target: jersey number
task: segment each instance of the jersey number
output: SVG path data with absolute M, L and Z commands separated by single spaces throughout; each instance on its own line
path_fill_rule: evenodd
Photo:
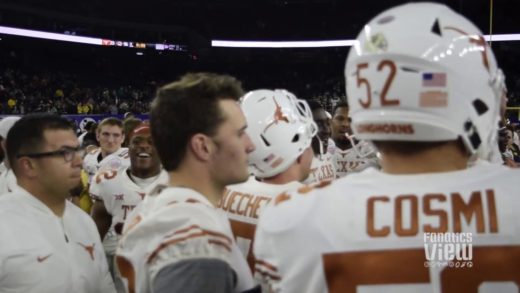
M 131 262 L 125 258 L 121 256 L 116 255 L 115 260 L 118 269 L 120 274 L 123 279 L 126 279 L 127 283 L 126 286 L 128 290 L 129 293 L 135 293 L 136 287 L 135 289 L 136 281 L 136 275 L 135 271 Z
M 254 264 L 255 260 L 252 252 L 252 248 L 254 237 L 255 230 L 256 226 L 252 224 L 237 221 L 233 220 L 230 220 L 231 227 L 234 235 L 236 239 L 237 245 L 243 254 L 247 259 L 248 264 L 251 270 L 254 271 Z
M 395 77 L 397 71 L 397 67 L 393 61 L 389 60 L 382 60 L 377 67 L 377 72 L 382 71 L 386 66 L 389 70 L 389 73 L 387 77 L 381 92 L 380 96 L 380 100 L 381 106 L 396 106 L 400 104 L 399 100 L 392 99 L 387 99 L 387 94 L 390 87 Z M 361 75 L 361 71 L 368 68 L 369 64 L 367 63 L 359 63 L 357 67 L 356 73 L 357 87 L 365 86 L 367 94 L 366 100 L 360 99 L 358 100 L 360 104 L 363 108 L 367 108 L 371 106 L 372 100 L 372 94 L 371 85 L 369 81 Z
M 425 266 L 425 253 L 423 249 L 407 249 L 403 250 L 372 251 L 323 254 L 324 269 L 329 292 L 333 293 L 340 292 L 347 292 L 356 293 L 357 286 L 384 285 L 409 285 L 423 283 L 430 284 L 430 268 Z M 440 273 L 440 287 L 442 293 L 468 292 L 475 293 L 479 292 L 479 287 L 485 283 L 492 284 L 487 282 L 506 282 L 516 284 L 516 293 L 520 288 L 520 246 L 489 246 L 487 247 L 473 247 L 473 267 L 444 267 Z M 504 287 L 492 291 L 503 291 Z M 496 283 L 494 286 L 505 286 Z
M 99 184 L 103 178 L 107 180 L 113 179 L 117 175 L 117 171 L 115 170 L 108 170 L 100 172 L 98 175 L 97 174 L 95 180 L 97 184 Z

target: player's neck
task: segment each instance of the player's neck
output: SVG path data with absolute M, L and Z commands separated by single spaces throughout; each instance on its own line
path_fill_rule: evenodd
M 447 172 L 467 169 L 469 158 L 456 144 L 448 144 L 437 148 L 426 150 L 417 154 L 401 154 L 393 152 L 382 153 L 381 164 L 382 171 L 389 174 L 415 174 L 428 173 Z
M 183 169 L 180 170 L 167 172 L 169 173 L 169 185 L 173 187 L 177 187 L 188 188 L 193 190 L 203 195 L 216 207 L 219 201 L 224 193 L 225 186 L 218 186 L 211 180 L 209 175 L 204 171 L 199 172 Z M 195 177 L 194 174 L 198 174 Z
M 337 140 L 339 141 L 334 141 L 337 148 L 338 148 L 343 151 L 345 151 L 353 147 L 352 146 L 350 142 L 351 141 L 341 141 Z
M 328 149 L 328 139 L 326 140 L 322 140 L 320 139 L 322 149 L 322 153 L 325 154 L 327 153 Z
M 272 177 L 262 179 L 262 182 L 270 184 L 282 185 L 285 184 L 295 181 L 301 181 L 305 179 L 305 178 L 301 179 L 300 177 L 302 176 L 300 170 L 300 166 L 297 164 L 292 164 L 287 170 Z
M 130 168 L 130 171 L 131 175 L 139 178 L 144 179 L 154 177 L 158 175 L 161 171 L 161 167 L 159 166 L 160 167 L 149 169 L 144 169 Z
M 32 182 L 28 182 L 20 178 L 18 181 L 18 185 L 23 188 L 33 196 L 40 201 L 50 209 L 56 216 L 61 217 L 63 216 L 64 211 L 66 203 L 65 197 L 60 197 L 52 192 L 50 192 L 42 186 L 38 184 L 33 184 Z

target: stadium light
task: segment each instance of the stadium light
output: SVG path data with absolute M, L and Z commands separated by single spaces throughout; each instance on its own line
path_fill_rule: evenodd
M 357 40 L 336 40 L 314 41 L 251 41 L 239 41 L 217 40 L 212 40 L 212 47 L 224 47 L 247 48 L 302 48 L 325 47 L 339 47 L 352 46 Z
M 356 42 L 356 40 L 334 40 L 312 41 L 242 41 L 220 40 L 212 40 L 212 46 L 215 47 L 242 48 L 304 48 L 327 47 L 344 47 L 353 46 Z M 484 35 L 484 39 L 487 41 L 491 41 L 495 42 L 500 41 L 520 41 L 520 34 L 495 34 L 493 35 Z
M 130 41 L 123 41 L 90 37 L 41 31 L 17 28 L 12 27 L 0 26 L 0 34 L 43 39 L 85 44 L 105 46 L 109 46 L 124 47 L 138 49 L 144 49 L 148 48 L 157 50 L 180 51 L 187 51 L 186 46 L 178 44 L 156 43 L 146 43 Z
M 0 26 L 0 34 L 3 34 L 36 38 L 62 41 L 78 43 L 97 45 L 102 45 L 102 39 L 98 38 L 86 37 L 48 32 L 32 30 Z

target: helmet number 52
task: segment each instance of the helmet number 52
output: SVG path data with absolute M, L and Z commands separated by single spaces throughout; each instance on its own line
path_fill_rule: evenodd
M 395 77 L 397 67 L 393 61 L 389 60 L 382 60 L 377 66 L 377 70 L 378 72 L 382 71 L 385 67 L 389 68 L 389 72 L 380 95 L 380 100 L 381 106 L 395 106 L 399 105 L 399 100 L 393 99 L 387 99 L 387 94 L 390 87 Z M 361 76 L 361 71 L 368 68 L 369 64 L 367 63 L 361 63 L 357 65 L 356 75 L 357 85 L 358 88 L 364 85 L 366 88 L 367 93 L 366 100 L 360 99 L 359 100 L 360 105 L 364 108 L 370 107 L 372 100 L 372 94 L 370 82 L 365 78 Z

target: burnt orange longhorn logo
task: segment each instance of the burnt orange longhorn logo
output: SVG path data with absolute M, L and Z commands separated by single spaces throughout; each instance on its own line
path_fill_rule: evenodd
M 37 261 L 40 263 L 48 259 L 52 254 L 47 255 L 42 257 L 40 256 L 37 257 Z
M 490 67 L 487 54 L 488 54 L 488 49 L 486 45 L 486 42 L 483 36 L 479 35 L 475 37 L 458 28 L 450 26 L 447 26 L 443 28 L 446 30 L 452 30 L 470 38 L 469 42 L 478 45 L 476 46 L 480 46 L 484 49 L 481 51 L 482 61 L 484 66 L 488 72 L 490 71 Z
M 273 96 L 273 100 L 275 104 L 275 110 L 272 121 L 266 126 L 263 132 L 265 133 L 268 129 L 270 127 L 273 125 L 279 124 L 278 123 L 279 121 L 283 121 L 287 123 L 289 123 L 289 120 L 287 116 L 282 112 L 282 108 L 279 105 L 274 97 Z
M 76 243 L 78 244 L 84 248 L 90 256 L 93 261 L 94 259 L 94 249 L 95 243 L 94 243 L 91 245 L 85 245 L 79 242 Z

